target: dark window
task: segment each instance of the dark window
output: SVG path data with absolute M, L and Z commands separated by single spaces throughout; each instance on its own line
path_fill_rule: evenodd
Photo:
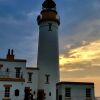
M 6 72 L 9 72 L 9 69 L 7 67 Z
M 6 76 L 9 76 L 9 69 L 8 67 L 5 71 L 6 71 L 6 74 L 5 72 Z
M 31 82 L 32 82 L 32 73 L 28 73 L 28 81 Z
M 58 89 L 56 89 L 56 100 L 58 100 Z
M 51 96 L 51 92 L 49 92 L 49 96 Z
M 3 66 L 3 64 L 0 64 L 0 70 Z
M 37 96 L 37 100 L 45 100 L 46 98 L 46 93 L 45 95 L 44 90 L 38 90 Z
M 52 23 L 48 23 L 49 25 L 49 30 L 47 31 L 52 31 L 51 26 L 52 28 Z
M 66 88 L 65 91 L 65 97 L 71 97 L 71 88 Z
M 86 97 L 91 97 L 91 89 L 90 88 L 86 88 Z
M 30 92 L 30 87 L 25 87 L 24 93 L 25 92 L 24 100 L 29 100 Z
M 20 71 L 21 69 L 20 68 L 16 68 L 16 78 L 20 78 Z
M 5 87 L 5 97 L 10 97 L 10 87 Z
M 0 68 L 3 67 L 3 64 L 0 64 Z
M 49 74 L 44 75 L 46 76 L 46 84 L 49 84 L 49 80 L 50 76 Z
M 15 91 L 15 96 L 19 96 L 19 90 L 17 88 Z
M 33 94 L 35 95 L 36 93 L 34 90 Z
M 59 95 L 59 100 L 62 100 L 62 95 Z

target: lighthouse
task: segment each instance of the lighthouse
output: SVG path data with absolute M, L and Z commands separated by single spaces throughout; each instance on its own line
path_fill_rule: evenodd
M 52 0 L 45 0 L 42 5 L 42 9 L 39 16 L 37 18 L 37 22 L 39 26 L 39 38 L 38 49 L 38 53 L 37 66 L 39 70 L 38 79 L 38 92 L 37 94 L 38 100 L 56 100 L 56 83 L 59 82 L 59 55 L 58 38 L 58 28 L 60 24 L 60 19 L 58 14 L 56 10 L 56 3 Z

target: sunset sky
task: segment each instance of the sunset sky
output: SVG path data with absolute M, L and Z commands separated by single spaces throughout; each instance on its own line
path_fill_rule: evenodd
M 60 16 L 61 22 L 61 24 L 59 28 L 59 47 L 60 55 L 59 53 L 60 64 L 61 80 L 64 81 L 77 81 L 94 82 L 95 84 L 96 96 L 100 96 L 100 0 L 55 0 L 57 4 L 57 10 Z M 14 49 L 16 58 L 20 58 L 27 59 L 27 66 L 32 66 L 36 67 L 37 57 L 38 34 L 39 35 L 38 31 L 38 26 L 36 20 L 37 16 L 40 12 L 42 7 L 41 8 L 42 2 L 45 0 L 0 0 L 0 58 L 4 58 L 6 55 L 7 51 L 9 48 Z

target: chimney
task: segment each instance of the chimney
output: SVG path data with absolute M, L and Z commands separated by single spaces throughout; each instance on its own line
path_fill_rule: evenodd
M 6 58 L 8 61 L 13 61 L 14 59 L 14 50 L 12 49 L 13 50 L 8 49 L 8 52 Z
M 14 52 L 14 51 L 12 48 L 11 53 L 12 56 Z

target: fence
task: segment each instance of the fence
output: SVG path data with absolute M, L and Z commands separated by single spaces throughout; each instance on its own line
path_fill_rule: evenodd
M 0 71 L 0 78 L 9 78 L 7 77 L 16 78 L 23 78 L 23 73 L 18 73 L 10 72 Z

